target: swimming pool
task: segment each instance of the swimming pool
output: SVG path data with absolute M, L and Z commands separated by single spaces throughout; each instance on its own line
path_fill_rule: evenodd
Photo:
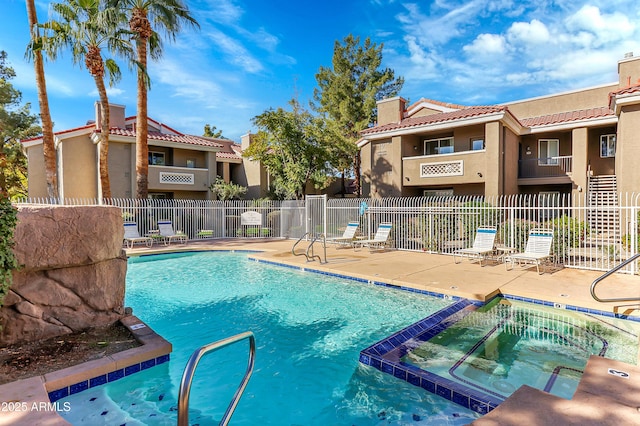
M 357 362 L 359 350 L 448 305 L 449 301 L 412 293 L 250 261 L 247 254 L 212 252 L 152 256 L 130 259 L 127 280 L 126 305 L 133 308 L 135 314 L 174 345 L 171 361 L 100 387 L 93 388 L 62 400 L 70 402 L 72 410 L 63 414 L 71 424 L 175 425 L 178 387 L 188 357 L 200 346 L 248 330 L 254 331 L 257 349 L 254 373 L 232 419 L 232 424 L 311 425 L 346 424 L 368 425 L 387 424 L 467 424 L 479 415 Z M 190 419 L 191 423 L 210 424 L 220 419 L 244 372 L 248 352 L 247 345 L 237 344 L 201 359 L 191 390 Z

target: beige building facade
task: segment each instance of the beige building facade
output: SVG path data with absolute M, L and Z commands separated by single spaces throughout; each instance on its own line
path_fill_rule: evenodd
M 148 149 L 149 153 L 148 190 L 150 198 L 203 200 L 215 198 L 209 188 L 219 175 L 227 182 L 249 187 L 250 198 L 257 198 L 267 195 L 267 185 L 263 168 L 260 164 L 242 157 L 242 145 L 226 139 L 218 139 L 188 135 L 149 118 Z M 96 102 L 95 120 L 84 126 L 55 133 L 59 187 L 59 198 L 102 199 L 98 167 L 100 107 Z M 124 106 L 111 104 L 108 164 L 112 198 L 134 198 L 136 190 L 136 148 L 135 133 L 136 117 L 126 117 Z M 47 197 L 46 180 L 44 166 L 42 137 L 22 141 L 28 160 L 29 198 Z
M 562 193 L 585 194 L 599 182 L 606 181 L 610 191 L 640 192 L 640 170 L 635 159 L 640 158 L 640 58 L 629 54 L 618 63 L 619 81 L 601 86 L 491 106 L 465 106 L 424 99 L 408 106 L 403 98 L 397 97 L 378 102 L 378 123 L 362 132 L 359 144 L 362 162 L 363 196 L 377 197 L 439 195 L 481 195 L 490 196 L 520 194 Z

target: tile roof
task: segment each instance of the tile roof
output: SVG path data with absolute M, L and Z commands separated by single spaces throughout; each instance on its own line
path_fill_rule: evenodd
M 452 122 L 458 120 L 479 117 L 508 111 L 508 108 L 504 106 L 473 106 L 454 111 L 423 116 L 406 118 L 397 123 L 391 123 L 366 129 L 360 133 L 364 136 L 389 131 L 401 129 L 406 129 L 439 123 Z
M 148 140 L 154 140 L 181 143 L 192 145 L 205 146 L 220 148 L 223 145 L 209 139 L 191 135 L 179 134 L 167 134 L 149 131 L 148 134 Z M 134 130 L 117 128 L 110 128 L 110 134 L 135 138 L 136 134 Z
M 640 84 L 636 84 L 638 85 L 634 85 L 615 91 L 614 91 L 609 94 L 610 98 L 611 96 L 627 94 L 636 93 L 640 92 Z
M 437 105 L 450 109 L 462 109 L 467 108 L 467 106 L 449 103 L 444 102 L 426 98 L 420 98 L 420 99 L 412 104 L 405 109 L 409 110 L 416 107 L 422 103 L 430 103 L 436 105 Z
M 216 158 L 241 159 L 242 157 L 242 150 L 241 145 L 229 139 L 217 138 L 203 137 L 203 138 L 219 144 L 220 144 L 221 148 L 216 154 Z
M 536 117 L 526 118 L 520 120 L 523 125 L 527 127 L 531 127 L 548 125 L 566 123 L 597 118 L 610 117 L 616 117 L 615 113 L 610 109 L 606 107 L 600 107 L 598 108 L 594 108 L 575 111 L 570 111 L 559 113 Z

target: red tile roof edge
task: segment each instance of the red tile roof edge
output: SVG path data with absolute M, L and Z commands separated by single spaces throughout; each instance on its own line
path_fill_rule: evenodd
M 416 117 L 410 117 L 402 120 L 398 123 L 390 123 L 380 126 L 373 127 L 362 131 L 360 135 L 367 135 L 381 132 L 414 127 L 430 124 L 449 122 L 472 117 L 478 117 L 499 112 L 508 112 L 516 121 L 520 122 L 509 110 L 506 106 L 497 106 L 475 106 L 453 111 Z

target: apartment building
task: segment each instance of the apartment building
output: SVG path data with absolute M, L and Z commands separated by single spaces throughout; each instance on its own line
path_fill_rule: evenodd
M 213 198 L 210 186 L 220 175 L 225 181 L 247 186 L 249 198 L 259 198 L 267 193 L 266 173 L 260 164 L 242 157 L 243 145 L 224 139 L 201 137 L 186 134 L 148 117 L 148 162 L 148 190 L 150 198 L 205 200 Z M 60 198 L 94 199 L 103 197 L 100 185 L 98 161 L 100 106 L 96 101 L 95 118 L 83 126 L 55 133 Z M 136 116 L 125 117 L 125 106 L 112 104 L 110 108 L 110 123 L 108 164 L 112 198 L 133 198 L 136 192 L 136 136 L 135 132 Z M 28 160 L 29 197 L 47 197 L 42 137 L 22 141 Z M 250 135 L 245 135 L 242 142 L 246 146 L 250 141 Z
M 484 195 L 488 196 L 518 194 L 562 193 L 585 194 L 590 191 L 625 192 L 640 192 L 640 168 L 636 165 L 640 154 L 640 57 L 627 54 L 618 64 L 619 81 L 610 84 L 491 106 L 465 106 L 424 99 L 407 106 L 404 98 L 398 97 L 378 101 L 378 120 L 375 126 L 363 131 L 358 145 L 361 151 L 363 196 L 379 197 L 437 195 Z

